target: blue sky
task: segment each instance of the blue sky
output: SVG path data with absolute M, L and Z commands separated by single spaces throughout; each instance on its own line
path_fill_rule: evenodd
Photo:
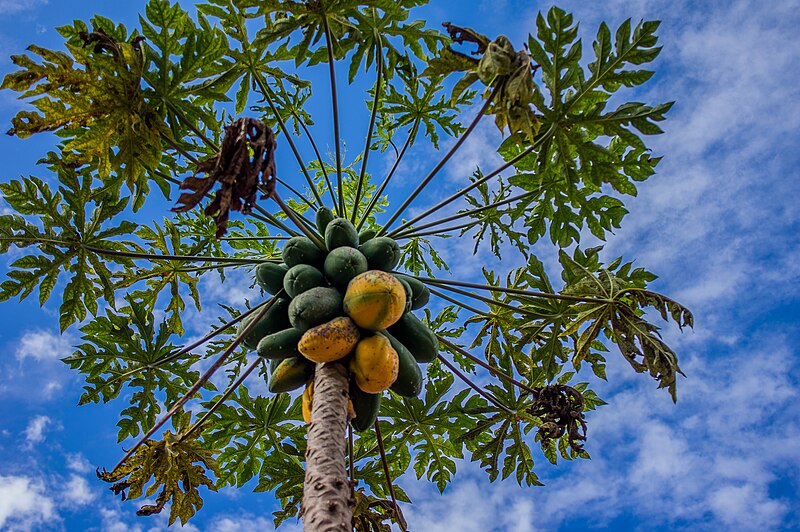
M 798 175 L 800 108 L 800 19 L 795 2 L 781 0 L 767 4 L 752 0 L 721 2 L 614 0 L 599 2 L 587 0 L 560 4 L 579 19 L 587 47 L 601 19 L 613 28 L 626 17 L 664 20 L 659 33 L 664 49 L 656 64 L 658 74 L 636 97 L 648 103 L 677 100 L 660 137 L 649 140 L 657 155 L 665 155 L 658 172 L 627 205 L 631 212 L 606 246 L 606 258 L 622 255 L 660 275 L 653 287 L 690 306 L 696 317 L 696 330 L 682 334 L 667 325 L 664 335 L 677 352 L 687 378 L 679 381 L 677 406 L 647 378 L 633 373 L 621 357 L 609 356 L 608 380 L 596 389 L 610 404 L 590 416 L 588 450 L 594 459 L 549 466 L 540 456 L 537 469 L 546 487 L 522 489 L 512 482 L 488 483 L 479 468 L 463 462 L 456 481 L 441 496 L 427 483 L 407 474 L 400 482 L 417 502 L 404 510 L 413 531 L 653 530 L 800 530 L 800 422 L 797 336 L 800 332 L 800 211 Z M 82 383 L 57 360 L 71 352 L 75 331 L 58 336 L 56 306 L 14 301 L 0 305 L 0 526 L 0 530 L 163 530 L 165 518 L 137 519 L 134 504 L 119 503 L 94 476 L 94 468 L 117 462 L 115 405 L 75 407 Z M 0 0 L 0 71 L 10 70 L 9 54 L 21 53 L 30 42 L 57 47 L 54 27 L 97 12 L 132 25 L 143 2 Z M 519 1 L 468 2 L 470 9 L 437 0 L 416 18 L 425 16 L 433 25 L 445 20 L 473 27 L 490 35 L 505 33 L 519 47 L 532 27 L 535 13 L 550 6 Z M 245 489 L 209 494 L 204 508 L 184 530 L 271 530 L 272 499 Z M 492 168 L 498 136 L 487 119 L 471 138 L 425 199 L 431 203 L 455 188 L 475 167 Z M 42 172 L 33 165 L 52 140 L 46 137 L 23 140 L 0 137 L 4 179 Z M 459 277 L 469 276 L 492 258 L 483 252 L 466 261 L 471 241 L 450 241 L 443 249 Z M 420 149 L 401 175 L 409 180 L 432 165 L 430 150 Z M 19 106 L 12 93 L 0 92 L 0 127 L 6 127 Z M 206 289 L 222 300 L 236 301 L 247 295 L 207 284 Z M 365 114 L 363 102 L 352 111 Z M 291 523 L 281 530 L 299 530 Z

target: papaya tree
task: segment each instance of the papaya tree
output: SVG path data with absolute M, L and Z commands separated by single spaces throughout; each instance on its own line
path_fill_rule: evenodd
M 535 447 L 551 462 L 586 458 L 587 413 L 604 403 L 591 388 L 592 378 L 605 379 L 605 359 L 618 351 L 637 373 L 647 373 L 676 400 L 677 357 L 659 335 L 658 318 L 691 327 L 692 314 L 677 302 L 647 288 L 656 276 L 628 260 L 605 257 L 601 247 L 580 247 L 582 237 L 603 241 L 623 221 L 628 201 L 660 162 L 645 144 L 672 105 L 626 101 L 627 92 L 651 79 L 658 21 L 624 22 L 615 31 L 601 23 L 590 49 L 583 48 L 573 16 L 558 7 L 538 15 L 526 43 L 445 22 L 441 30 L 411 16 L 425 0 L 206 0 L 190 12 L 169 0 L 150 0 L 135 29 L 100 16 L 59 27 L 63 51 L 35 46 L 11 58 L 16 68 L 1 84 L 31 105 L 16 115 L 9 133 L 21 138 L 52 131 L 58 141 L 40 162 L 42 176 L 6 180 L 0 187 L 11 214 L 0 215 L 0 249 L 17 253 L 0 285 L 0 301 L 37 295 L 42 306 L 53 297 L 59 305 L 60 329 L 78 328 L 82 342 L 63 361 L 86 379 L 80 404 L 119 401 L 119 442 L 125 450 L 118 464 L 97 474 L 127 500 L 157 495 L 137 512 L 147 516 L 170 506 L 170 521 L 186 522 L 202 506 L 205 490 L 257 480 L 256 491 L 271 491 L 281 504 L 274 523 L 300 515 L 307 530 L 385 530 L 406 527 L 400 503 L 412 503 L 396 479 L 409 469 L 444 490 L 463 457 L 479 463 L 492 481 L 513 475 L 521 485 L 540 485 L 534 466 Z M 455 186 L 441 179 L 441 169 L 464 154 L 464 143 L 483 121 L 493 121 L 500 134 L 496 169 L 478 169 Z M 441 252 L 453 236 L 474 239 L 474 251 L 488 250 L 498 259 L 472 279 L 456 279 Z M 212 309 L 200 282 L 213 276 L 223 286 L 246 278 L 262 297 Z M 401 175 L 414 146 L 430 147 L 437 157 L 424 175 Z M 189 304 L 215 324 L 199 339 L 185 323 Z M 366 95 L 365 107 L 342 110 L 343 92 Z M 358 148 L 354 156 L 343 149 L 349 134 Z M 252 386 L 253 380 L 268 381 L 269 393 Z

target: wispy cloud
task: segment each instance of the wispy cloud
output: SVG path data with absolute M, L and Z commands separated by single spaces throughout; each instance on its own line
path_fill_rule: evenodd
M 70 506 L 77 507 L 85 506 L 91 502 L 96 498 L 97 494 L 92 491 L 88 482 L 85 478 L 75 474 L 71 474 L 63 489 L 62 500 L 68 503 Z
M 26 11 L 31 11 L 47 4 L 49 0 L 0 0 L 0 12 L 4 15 L 8 15 L 15 14 Z
M 58 517 L 56 513 L 54 501 L 46 495 L 44 484 L 34 479 L 24 476 L 0 476 L 0 529 L 11 532 L 28 531 L 46 522 L 54 524 Z
M 28 424 L 24 432 L 25 438 L 25 446 L 30 449 L 35 445 L 44 441 L 47 428 L 53 424 L 53 420 L 49 416 L 40 415 L 33 418 Z
M 443 530 L 450 519 L 460 520 L 466 514 L 464 530 L 509 530 L 510 525 L 487 516 L 506 516 L 515 505 L 531 509 L 525 522 L 514 524 L 519 530 L 555 529 L 572 520 L 602 527 L 623 515 L 646 521 L 653 527 L 682 527 L 689 523 L 698 530 L 738 529 L 779 529 L 792 519 L 791 501 L 772 492 L 772 483 L 780 478 L 800 475 L 800 433 L 797 429 L 800 414 L 791 408 L 800 394 L 795 386 L 788 340 L 777 341 L 760 336 L 725 353 L 724 359 L 709 360 L 693 359 L 686 369 L 691 377 L 681 383 L 678 406 L 673 406 L 666 396 L 645 376 L 633 374 L 618 355 L 611 360 L 614 372 L 626 371 L 630 379 L 611 379 L 610 391 L 599 391 L 611 404 L 590 415 L 588 450 L 593 457 L 592 461 L 564 462 L 553 469 L 539 456 L 537 468 L 546 485 L 542 488 L 519 488 L 512 480 L 489 485 L 472 464 L 460 465 L 461 478 L 442 496 L 432 494 L 430 485 L 412 483 L 410 492 L 417 503 L 405 512 L 414 529 Z

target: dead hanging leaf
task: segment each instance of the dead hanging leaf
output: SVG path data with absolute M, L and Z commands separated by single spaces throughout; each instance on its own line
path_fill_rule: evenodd
M 486 87 L 496 86 L 498 91 L 487 113 L 495 116 L 495 124 L 501 132 L 507 129 L 511 135 L 520 133 L 522 138 L 532 143 L 541 126 L 532 106 L 539 93 L 532 76 L 538 67 L 532 64 L 530 54 L 524 50 L 516 51 L 508 38 L 502 35 L 493 40 L 471 29 L 443 23 L 454 44 L 472 43 L 478 48 L 469 55 L 455 50 L 450 46 L 443 48 L 436 57 L 432 58 L 421 75 L 425 77 L 442 76 L 463 72 L 463 76 L 454 86 L 452 98 L 455 99 L 479 79 Z
M 355 499 L 355 503 L 353 511 L 353 529 L 357 532 L 391 532 L 391 523 L 397 524 L 401 530 L 407 530 L 407 523 L 399 507 L 394 504 L 389 500 L 379 499 L 375 496 L 366 494 L 362 489 L 354 491 Z
M 145 504 L 136 513 L 141 516 L 148 516 L 161 512 L 168 502 L 172 502 L 169 519 L 170 525 L 178 519 L 184 524 L 203 506 L 203 500 L 198 489 L 202 485 L 210 490 L 217 491 L 215 484 L 206 474 L 209 469 L 217 478 L 219 474 L 216 462 L 212 456 L 212 452 L 202 447 L 198 441 L 199 431 L 192 437 L 181 440 L 181 433 L 173 434 L 168 430 L 161 441 L 148 440 L 126 461 L 113 471 L 97 471 L 97 475 L 100 479 L 113 484 L 110 488 L 115 495 L 121 495 L 122 500 L 153 496 L 160 489 L 155 504 Z
M 586 439 L 586 428 L 583 397 L 579 391 L 567 385 L 556 384 L 541 388 L 529 410 L 530 414 L 540 418 L 542 422 L 538 430 L 543 448 L 552 440 L 559 439 L 566 433 L 569 445 L 575 453 L 580 453 L 583 449 L 583 443 Z
M 239 118 L 225 128 L 225 134 L 220 152 L 215 156 L 198 164 L 195 175 L 187 178 L 181 183 L 180 188 L 193 191 L 181 194 L 177 201 L 179 205 L 173 208 L 172 212 L 186 212 L 197 206 L 216 183 L 220 183 L 220 188 L 216 193 L 212 202 L 204 209 L 204 213 L 213 217 L 217 228 L 216 237 L 219 238 L 226 233 L 229 214 L 231 210 L 249 214 L 256 202 L 259 185 L 264 185 L 265 198 L 270 196 L 274 190 L 276 173 L 274 155 L 276 143 L 273 131 L 261 121 L 251 118 Z M 199 173 L 207 174 L 204 178 L 197 177 Z

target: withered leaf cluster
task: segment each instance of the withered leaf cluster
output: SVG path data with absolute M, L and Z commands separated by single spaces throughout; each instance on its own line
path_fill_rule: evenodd
M 205 207 L 204 213 L 213 217 L 217 228 L 216 237 L 219 238 L 226 233 L 230 210 L 249 214 L 256 202 L 259 186 L 263 184 L 266 199 L 274 190 L 276 173 L 274 155 L 276 144 L 274 133 L 268 126 L 256 119 L 244 117 L 236 120 L 225 128 L 225 133 L 220 151 L 217 155 L 198 164 L 195 175 L 187 178 L 181 183 L 180 188 L 192 191 L 181 194 L 177 201 L 179 205 L 173 208 L 172 212 L 186 212 L 197 206 L 216 183 L 220 184 L 212 202 Z M 201 178 L 197 174 L 207 174 Z
M 584 402 L 581 393 L 574 388 L 566 385 L 555 384 L 541 388 L 529 412 L 542 420 L 538 433 L 541 439 L 541 444 L 544 448 L 550 441 L 561 438 L 565 433 L 568 437 L 568 442 L 574 453 L 580 453 L 583 449 L 583 443 L 586 439 L 586 425 L 584 415 Z

